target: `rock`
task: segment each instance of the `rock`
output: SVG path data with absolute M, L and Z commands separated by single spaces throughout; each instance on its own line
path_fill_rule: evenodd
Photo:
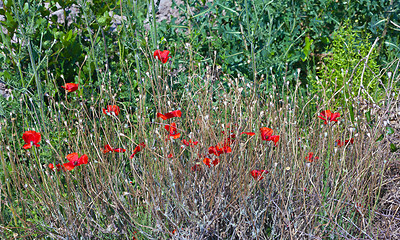
M 178 18 L 179 16 L 179 9 L 175 8 L 172 8 L 172 0 L 160 0 L 160 2 L 158 6 L 157 17 L 157 21 L 160 22 L 166 20 L 168 21 L 166 22 L 170 22 L 172 18 Z M 184 3 L 182 0 L 176 0 L 176 5 L 180 5 Z
M 153 0 L 155 1 L 156 11 L 156 22 L 161 22 L 165 20 L 166 20 L 167 24 L 171 22 L 172 18 L 176 18 L 176 23 L 181 23 L 184 21 L 184 17 L 180 17 L 179 9 L 176 7 L 173 8 L 172 5 L 173 1 L 174 1 L 177 6 L 184 4 L 183 0 Z M 151 24 L 152 10 L 151 5 L 150 5 L 147 18 L 146 18 L 144 26 L 146 30 L 150 30 Z M 207 0 L 207 2 L 211 2 L 214 0 Z M 189 13 L 193 15 L 193 12 Z
M 7 89 L 6 86 L 6 84 L 4 82 L 0 81 L 0 95 L 7 99 L 10 97 L 11 97 L 11 89 Z
M 171 21 L 172 17 L 177 18 L 179 17 L 179 9 L 175 8 L 172 8 L 172 1 L 174 0 L 153 0 L 155 1 L 154 5 L 156 6 L 156 22 L 161 22 L 165 20 L 169 23 Z M 149 8 L 147 17 L 144 23 L 144 26 L 146 30 L 150 30 L 151 26 L 152 10 L 151 2 Z M 176 5 L 179 5 L 183 4 L 183 0 L 175 0 Z M 184 19 L 180 19 L 176 22 L 182 22 L 183 20 Z

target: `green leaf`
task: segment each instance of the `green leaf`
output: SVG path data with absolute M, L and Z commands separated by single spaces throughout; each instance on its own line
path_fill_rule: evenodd
M 387 131 L 387 135 L 388 134 L 390 135 L 394 133 L 394 129 L 388 126 L 386 127 Z
M 378 142 L 382 140 L 383 140 L 384 136 L 384 134 L 381 134 L 376 140 L 376 142 Z
M 369 123 L 371 123 L 371 116 L 370 109 L 367 113 L 366 111 L 366 116 L 368 124 Z
M 390 146 L 390 150 L 391 152 L 395 152 L 399 149 L 395 144 L 391 143 Z
M 311 51 L 311 46 L 313 42 L 314 41 L 309 39 L 311 38 L 307 37 L 305 39 L 305 45 L 302 52 L 303 52 L 303 53 L 305 57 L 303 58 L 302 59 L 303 62 L 306 61 Z
M 111 19 L 109 15 L 109 12 L 107 11 L 105 11 L 103 15 L 104 16 L 101 16 L 98 20 L 99 25 L 102 26 L 106 26 L 109 22 Z
M 350 117 L 352 122 L 356 121 L 355 120 L 354 113 L 353 105 L 351 103 L 349 106 Z

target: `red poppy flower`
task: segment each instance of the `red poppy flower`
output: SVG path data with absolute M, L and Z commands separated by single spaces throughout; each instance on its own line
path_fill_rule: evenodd
M 266 141 L 273 141 L 275 146 L 277 146 L 277 142 L 279 141 L 280 136 L 278 135 L 273 135 L 275 136 L 271 136 L 266 139 Z
M 226 153 L 231 153 L 232 151 L 231 147 L 229 146 L 224 146 L 222 149 L 223 152 Z M 218 147 L 217 145 L 217 149 L 218 151 Z
M 338 147 L 341 147 L 346 145 L 347 146 L 349 144 L 354 144 L 354 138 L 350 138 L 352 139 L 345 140 L 344 142 L 340 140 L 336 140 L 335 142 Z
M 133 154 L 130 156 L 131 160 L 134 156 L 134 155 L 141 151 L 146 145 L 143 141 L 142 143 L 141 143 L 137 146 L 136 147 L 134 150 Z
M 213 164 L 215 166 L 219 164 L 220 160 L 217 158 L 210 163 Z
M 256 134 L 253 132 L 241 132 L 240 135 L 245 134 L 250 136 L 254 136 Z
M 195 164 L 195 165 L 191 167 L 191 169 L 193 172 L 197 171 L 201 171 L 201 165 L 198 163 Z
M 272 135 L 273 131 L 272 129 L 265 127 L 264 127 L 260 128 L 260 129 L 262 140 L 269 141 L 273 141 L 275 146 L 276 146 L 278 141 L 279 141 L 280 136 L 278 135 Z
M 62 165 L 63 169 L 67 170 L 69 171 L 73 169 L 77 166 L 88 163 L 88 156 L 85 154 L 80 157 L 79 157 L 78 153 L 73 153 L 69 154 L 65 157 L 70 161 Z
M 107 143 L 104 147 L 103 152 L 104 153 L 112 152 L 113 150 L 113 148 L 108 144 Z
M 158 50 L 155 50 L 154 55 L 153 53 L 154 58 L 156 58 L 160 60 L 163 64 L 165 64 L 171 56 L 169 56 L 169 53 L 171 53 L 167 50 L 162 51 Z
M 176 110 L 168 113 L 163 114 L 159 113 L 157 113 L 157 117 L 159 117 L 163 119 L 164 120 L 165 120 L 175 117 L 181 117 L 182 114 L 180 110 Z
M 77 90 L 79 85 L 74 83 L 66 83 L 65 86 L 60 86 L 63 88 L 67 91 L 69 92 L 73 92 Z
M 340 117 L 340 113 L 336 112 L 337 113 L 333 113 L 329 110 L 324 110 L 326 111 L 322 111 L 318 117 L 323 120 L 324 120 L 324 124 L 327 124 L 327 121 L 336 122 L 338 121 L 337 118 Z
M 262 140 L 266 140 L 272 135 L 273 131 L 272 129 L 265 127 L 264 127 L 260 128 L 260 129 Z
M 127 149 L 119 148 L 113 148 L 108 144 L 107 144 L 104 146 L 103 153 L 114 152 L 125 152 L 126 150 Z
M 343 142 L 340 140 L 336 140 L 335 142 L 336 146 L 340 147 L 344 146 L 344 142 Z
M 204 158 L 203 163 L 209 167 L 211 167 L 211 159 L 207 158 Z
M 41 134 L 39 132 L 31 131 L 25 131 L 22 137 L 26 144 L 22 147 L 25 149 L 28 149 L 32 147 L 32 145 L 36 145 L 34 146 L 39 147 L 41 146 L 37 143 L 41 140 Z
M 219 160 L 218 158 L 212 161 L 211 160 L 210 158 L 204 158 L 203 163 L 209 167 L 211 167 L 211 163 L 214 167 L 215 166 L 219 164 Z
M 226 145 L 221 148 L 218 144 L 215 146 L 210 146 L 208 150 L 209 154 L 213 154 L 217 156 L 218 156 L 224 153 L 228 153 L 232 152 L 232 151 L 231 147 Z
M 108 104 L 107 109 L 103 109 L 103 113 L 107 115 L 111 115 L 118 116 L 118 115 L 120 112 L 120 108 L 116 105 L 109 105 Z
M 173 158 L 173 154 L 172 153 L 168 154 L 167 158 L 168 157 L 169 158 Z
M 60 164 L 56 164 L 57 171 L 61 171 L 63 168 Z M 49 168 L 53 170 L 54 169 L 54 165 L 51 163 L 47 166 L 49 166 Z
M 198 144 L 198 141 L 196 141 L 192 142 L 191 138 L 189 141 L 187 141 L 184 139 L 183 138 L 182 143 L 187 146 L 193 147 Z
M 181 134 L 182 133 L 177 133 L 176 123 L 172 122 L 174 123 L 169 124 L 171 125 L 166 125 L 165 128 L 169 133 L 168 137 L 173 137 L 175 139 L 179 138 Z
M 313 156 L 314 154 L 313 152 L 309 152 L 308 154 L 309 155 L 305 157 L 306 161 L 311 163 L 312 162 L 315 160 L 317 160 L 320 158 L 317 156 Z
M 265 177 L 261 176 L 265 173 L 265 174 L 269 173 L 268 171 L 264 170 L 252 170 L 250 173 L 256 181 L 257 179 L 258 181 L 263 179 Z
M 121 153 L 126 152 L 126 149 L 120 148 L 119 148 L 114 148 L 113 151 L 116 152 L 123 152 Z

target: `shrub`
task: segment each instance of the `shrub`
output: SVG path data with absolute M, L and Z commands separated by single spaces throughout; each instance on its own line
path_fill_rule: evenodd
M 328 56 L 323 59 L 322 65 L 319 71 L 319 78 L 311 80 L 314 91 L 323 93 L 328 100 L 333 97 L 343 104 L 346 98 L 358 96 L 360 95 L 366 97 L 366 95 L 379 91 L 378 86 L 378 71 L 379 67 L 377 63 L 378 55 L 376 49 L 376 45 L 372 46 L 370 42 L 370 35 L 362 31 L 356 31 L 347 22 L 333 33 L 333 39 L 329 51 Z

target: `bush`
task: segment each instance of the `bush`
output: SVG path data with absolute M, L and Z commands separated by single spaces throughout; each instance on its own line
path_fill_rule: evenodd
M 311 80 L 314 91 L 324 93 L 326 99 L 335 98 L 339 103 L 344 103 L 346 98 L 360 96 L 364 97 L 376 93 L 382 93 L 378 86 L 379 65 L 377 64 L 378 54 L 376 50 L 377 46 L 370 43 L 370 35 L 359 31 L 355 31 L 348 23 L 333 33 L 333 39 L 329 51 L 328 56 L 324 58 L 319 73 L 319 78 Z

